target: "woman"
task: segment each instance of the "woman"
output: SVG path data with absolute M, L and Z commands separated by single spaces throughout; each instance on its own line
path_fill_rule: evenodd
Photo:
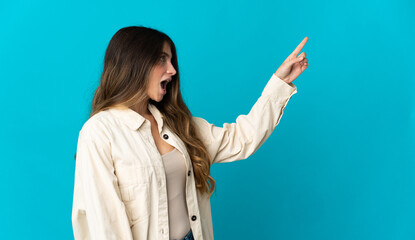
M 247 158 L 255 152 L 270 135 L 279 122 L 285 107 L 292 95 L 296 93 L 296 86 L 291 83 L 308 67 L 308 61 L 304 52 L 297 56 L 307 41 L 307 36 L 271 77 L 261 95 L 248 114 L 238 116 L 236 122 L 218 127 L 201 118 L 192 116 L 181 96 L 178 64 L 175 45 L 166 34 L 151 28 L 133 26 L 120 29 L 112 38 L 106 51 L 100 84 L 95 93 L 92 104 L 92 112 L 80 131 L 77 146 L 72 220 L 75 239 L 166 239 L 187 239 L 208 240 L 213 239 L 213 234 L 210 203 L 210 197 L 215 189 L 215 181 L 210 175 L 210 166 L 214 163 L 229 162 Z

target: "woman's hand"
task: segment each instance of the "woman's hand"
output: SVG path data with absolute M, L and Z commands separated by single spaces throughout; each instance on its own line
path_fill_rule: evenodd
M 302 41 L 296 48 L 285 60 L 275 73 L 275 75 L 284 81 L 288 83 L 290 83 L 296 79 L 308 66 L 308 59 L 306 58 L 306 54 L 307 53 L 303 52 L 299 55 L 298 55 L 307 41 L 308 41 L 308 37 L 305 37 Z

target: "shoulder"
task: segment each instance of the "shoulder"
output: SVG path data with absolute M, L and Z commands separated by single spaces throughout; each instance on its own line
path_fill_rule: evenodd
M 204 125 L 209 124 L 206 120 L 200 117 L 192 116 L 192 121 L 197 125 Z
M 80 131 L 79 132 L 79 137 L 86 138 L 92 140 L 100 141 L 104 141 L 109 139 L 111 134 L 111 129 L 112 115 L 107 111 L 100 111 L 88 119 L 82 126 Z
M 213 124 L 210 123 L 206 120 L 205 119 L 200 117 L 192 116 L 192 121 L 197 129 L 200 131 L 205 131 L 210 128 L 213 127 Z
M 215 126 L 203 118 L 194 116 L 192 116 L 192 120 L 196 129 L 196 132 L 198 136 L 203 142 L 207 144 L 211 142 L 212 140 L 212 135 L 215 128 Z

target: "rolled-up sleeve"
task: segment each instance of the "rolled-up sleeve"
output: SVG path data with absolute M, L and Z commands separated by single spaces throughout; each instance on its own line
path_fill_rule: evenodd
M 74 235 L 75 239 L 91 239 L 95 240 L 118 239 L 132 239 L 132 236 L 124 205 L 120 197 L 118 186 L 117 178 L 114 172 L 113 162 L 111 157 L 110 144 L 103 134 L 99 133 L 99 129 L 85 127 L 80 131 L 77 148 L 75 172 L 75 181 L 72 216 L 72 220 Z
M 206 146 L 211 157 L 212 163 L 217 163 L 230 162 L 247 158 L 258 150 L 261 145 L 265 142 L 274 130 L 280 121 L 284 110 L 289 100 L 293 94 L 297 93 L 297 89 L 294 84 L 285 82 L 279 78 L 273 73 L 261 95 L 247 115 L 239 115 L 234 123 L 224 123 L 222 127 L 216 126 L 199 117 L 193 117 L 197 130 L 199 136 Z

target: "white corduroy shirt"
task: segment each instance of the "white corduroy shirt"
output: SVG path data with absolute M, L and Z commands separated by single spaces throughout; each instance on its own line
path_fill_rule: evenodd
M 162 159 L 152 136 L 150 121 L 130 108 L 112 108 L 96 114 L 87 120 L 80 131 L 77 146 L 72 216 L 73 231 L 76 240 L 84 239 L 103 240 L 109 239 L 136 240 L 169 240 L 168 203 L 166 188 L 166 177 Z M 275 129 L 291 96 L 298 91 L 294 84 L 284 82 L 273 73 L 260 96 L 247 115 L 239 115 L 234 123 L 224 123 L 222 127 L 215 126 L 202 118 L 193 116 L 192 120 L 195 124 L 198 135 L 205 145 L 213 163 L 230 162 L 245 159 L 257 151 Z M 186 181 L 186 199 L 190 224 L 195 240 L 214 240 L 213 234 L 210 199 L 206 193 L 200 193 L 196 189 L 191 160 L 184 144 L 163 122 L 163 114 L 153 105 L 149 103 L 148 108 L 156 120 L 161 138 L 179 151 L 185 159 L 187 176 Z

